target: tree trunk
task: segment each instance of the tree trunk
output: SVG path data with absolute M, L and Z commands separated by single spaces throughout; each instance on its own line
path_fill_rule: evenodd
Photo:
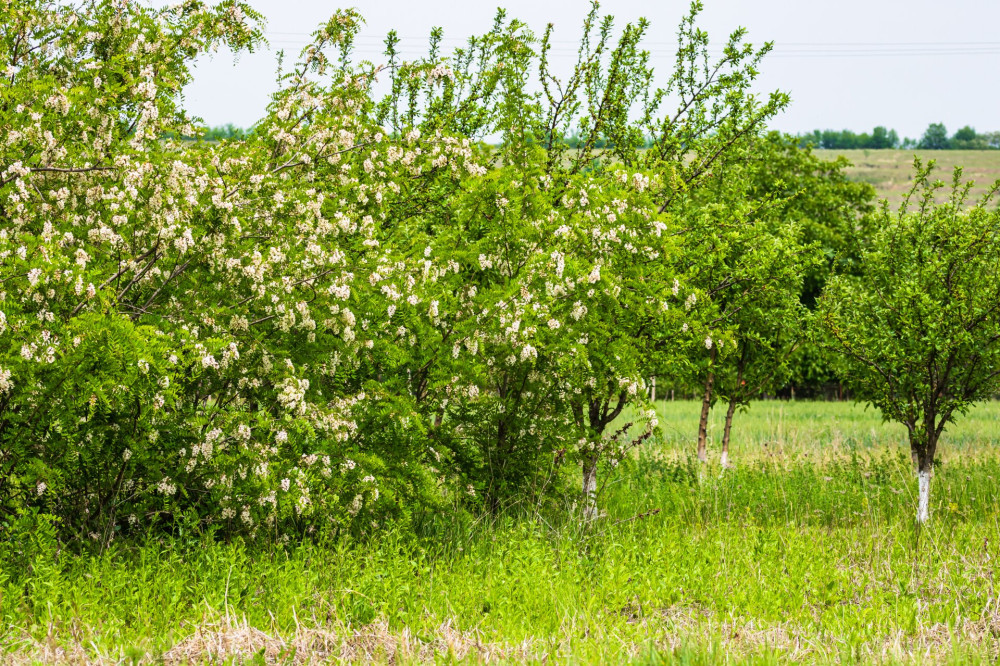
M 918 478 L 919 494 L 917 516 L 917 522 L 921 524 L 926 524 L 929 520 L 929 506 L 930 484 L 930 470 L 921 468 L 918 474 Z
M 737 396 L 744 396 L 744 383 L 743 376 L 747 358 L 748 350 L 747 343 L 744 343 L 742 348 L 737 366 L 737 373 L 736 384 L 730 396 L 725 420 L 722 445 L 721 464 L 724 469 L 730 467 L 729 460 L 729 447 L 732 422 L 737 404 Z
M 706 381 L 698 432 L 698 458 L 702 463 L 707 462 L 707 433 L 708 421 L 714 384 L 714 371 L 715 349 L 713 348 L 711 352 L 710 362 L 708 375 Z
M 597 491 L 597 461 L 596 457 L 584 457 L 582 464 L 582 497 L 583 515 L 584 523 L 589 523 L 596 519 L 597 515 L 596 495 Z
M 650 403 L 655 403 L 656 399 L 656 378 L 654 375 L 651 379 Z
M 916 519 L 918 524 L 925 525 L 929 520 L 930 481 L 937 441 L 939 433 L 935 427 L 936 418 L 932 415 L 925 417 L 925 422 L 922 428 L 911 429 L 911 453 L 916 464 L 918 481 L 918 502 Z
M 722 468 L 729 468 L 729 445 L 732 422 L 736 406 L 735 400 L 730 400 L 729 403 L 725 420 L 722 444 L 721 462 Z

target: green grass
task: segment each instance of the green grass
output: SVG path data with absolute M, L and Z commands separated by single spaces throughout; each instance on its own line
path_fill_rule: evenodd
M 971 194 L 973 202 L 983 195 L 988 187 L 1000 178 L 1000 150 L 860 150 L 815 150 L 817 155 L 826 159 L 832 159 L 839 155 L 845 155 L 854 165 L 847 170 L 848 177 L 858 182 L 866 182 L 875 187 L 879 198 L 887 198 L 893 207 L 897 206 L 912 185 L 914 155 L 918 156 L 924 162 L 934 159 L 938 166 L 937 177 L 949 184 L 954 166 L 964 167 L 963 179 L 976 181 Z
M 561 663 L 785 663 L 789 661 L 855 663 L 994 663 L 1000 653 L 1000 612 L 994 578 L 1000 556 L 999 404 L 978 407 L 946 435 L 932 486 L 932 524 L 919 532 L 912 521 L 914 483 L 899 427 L 882 424 L 876 413 L 839 403 L 761 402 L 736 420 L 732 453 L 735 470 L 697 464 L 691 455 L 699 407 L 693 402 L 660 403 L 665 438 L 611 473 L 601 503 L 607 515 L 588 533 L 555 512 L 480 521 L 444 514 L 428 517 L 422 539 L 390 531 L 371 542 L 297 545 L 219 543 L 196 535 L 117 544 L 104 554 L 69 556 L 40 529 L 25 529 L 0 567 L 0 663 L 20 662 L 311 663 L 322 661 L 553 661 Z M 713 419 L 711 436 L 721 432 L 721 422 Z

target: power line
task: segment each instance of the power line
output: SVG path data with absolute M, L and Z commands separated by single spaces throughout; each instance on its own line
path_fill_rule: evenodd
M 834 59 L 839 58 L 862 58 L 1000 55 L 1000 41 L 964 42 L 794 42 L 776 43 L 769 57 L 785 59 L 792 58 Z M 419 57 L 426 54 L 426 38 L 401 37 L 396 47 L 399 55 Z M 311 43 L 311 36 L 307 33 L 273 31 L 268 33 L 279 37 L 270 41 L 275 45 L 296 46 L 304 47 Z M 383 55 L 384 51 L 379 47 L 384 38 L 374 35 L 357 35 L 354 51 L 358 53 L 373 55 Z M 568 40 L 552 40 L 549 54 L 556 57 L 577 56 L 579 43 Z M 665 42 L 651 42 L 644 45 L 651 56 L 664 57 L 676 57 L 676 47 Z M 442 38 L 442 42 L 466 44 L 467 40 L 459 38 Z M 723 53 L 722 48 L 708 48 L 709 55 L 717 57 Z M 572 48 L 557 44 L 574 44 Z
M 895 49 L 902 47 L 931 48 L 1000 47 L 1000 41 L 959 41 L 955 42 L 941 41 L 919 42 L 788 42 L 771 39 L 776 48 L 795 47 L 815 48 L 834 47 L 870 47 Z M 311 41 L 312 33 L 301 32 L 265 31 L 269 35 L 278 35 L 286 37 L 298 37 Z M 642 44 L 649 49 L 676 48 L 676 42 L 648 41 Z M 384 43 L 386 35 L 360 34 L 355 36 L 355 40 L 374 40 L 380 43 Z M 397 36 L 400 42 L 417 41 L 424 43 L 428 42 L 429 36 Z M 463 44 L 468 43 L 468 38 L 442 36 L 441 42 L 459 42 Z M 578 40 L 550 40 L 550 44 L 561 44 L 580 45 Z
M 837 50 L 792 50 L 776 48 L 766 57 L 778 59 L 801 58 L 824 59 L 853 58 L 888 58 L 911 57 L 1000 55 L 1000 46 L 996 47 L 988 47 L 940 50 L 894 50 Z M 419 47 L 397 46 L 397 52 L 400 56 L 417 58 L 427 55 L 426 50 Z M 380 56 L 386 55 L 383 50 L 362 45 L 353 48 L 353 53 Z M 554 57 L 577 57 L 577 51 L 553 49 L 548 54 Z M 309 42 L 294 42 L 271 40 L 273 45 L 305 48 Z M 651 56 L 674 58 L 676 52 L 662 51 L 648 51 Z M 722 51 L 709 51 L 709 55 L 715 57 L 722 55 Z

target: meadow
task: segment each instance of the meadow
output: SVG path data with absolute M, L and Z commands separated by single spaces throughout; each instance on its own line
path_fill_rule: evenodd
M 937 177 L 949 183 L 955 166 L 963 166 L 963 180 L 974 180 L 975 184 L 970 193 L 972 204 L 984 194 L 993 183 L 1000 179 L 1000 150 L 823 150 L 813 151 L 824 159 L 833 159 L 841 155 L 847 158 L 853 165 L 844 171 L 850 180 L 871 184 L 876 190 L 879 198 L 886 198 L 893 207 L 897 206 L 912 186 L 914 177 L 913 164 L 915 155 L 925 163 L 930 160 L 935 160 L 938 168 Z
M 264 47 L 265 17 L 241 0 L 156 7 L 145 3 L 0 1 L 0 56 L 5 65 L 0 172 L 0 664 L 475 663 L 987 663 L 1000 657 L 1000 610 L 996 588 L 1000 390 L 1000 211 L 929 204 L 903 214 L 866 211 L 871 182 L 894 203 L 902 189 L 941 197 L 933 180 L 959 161 L 980 189 L 991 180 L 993 154 L 933 153 L 943 170 L 912 169 L 909 153 L 857 153 L 849 178 L 767 128 L 791 101 L 781 89 L 760 96 L 758 75 L 771 45 L 753 46 L 743 28 L 710 43 L 696 0 L 678 20 L 678 58 L 665 81 L 649 56 L 646 20 L 617 25 L 592 2 L 571 77 L 561 80 L 548 59 L 565 41 L 498 10 L 492 26 L 449 55 L 435 29 L 425 55 L 412 59 L 392 32 L 385 41 L 385 69 L 357 57 L 365 18 L 355 9 L 335 10 L 297 56 L 277 56 L 277 88 L 246 137 L 196 142 L 184 95 L 198 58 L 223 49 L 237 55 Z M 803 394 L 836 379 L 907 424 L 920 484 L 901 428 L 849 403 L 759 401 L 737 419 L 729 468 L 718 464 L 720 412 L 707 432 L 712 458 L 702 464 L 706 431 L 694 401 L 647 403 L 647 379 L 659 375 L 685 390 L 742 400 L 779 393 L 791 376 Z M 963 414 L 938 447 L 940 428 Z
M 682 663 L 994 663 L 1000 653 L 1000 618 L 995 577 L 1000 521 L 998 402 L 979 406 L 947 432 L 932 484 L 932 522 L 921 530 L 914 524 L 915 482 L 900 427 L 882 423 L 877 413 L 849 403 L 763 401 L 736 418 L 732 448 L 735 469 L 699 465 L 692 454 L 699 404 L 679 401 L 658 403 L 663 435 L 609 474 L 600 505 L 605 514 L 594 526 L 582 530 L 569 507 L 515 507 L 500 517 L 472 519 L 457 511 L 427 515 L 416 536 L 388 527 L 370 542 L 220 543 L 209 534 L 179 531 L 172 539 L 154 534 L 81 555 L 64 550 L 43 523 L 25 524 L 0 563 L 0 660 L 4 663 L 316 663 L 328 661 L 399 663 L 439 662 Z M 721 414 L 715 413 L 709 435 L 721 433 Z

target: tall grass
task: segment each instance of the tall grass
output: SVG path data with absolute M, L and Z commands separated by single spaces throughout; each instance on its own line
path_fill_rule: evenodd
M 575 663 L 717 663 L 994 661 L 1000 653 L 1000 619 L 995 582 L 1000 540 L 996 404 L 979 408 L 949 433 L 933 483 L 932 523 L 921 531 L 914 525 L 913 471 L 898 428 L 881 423 L 877 415 L 845 404 L 761 403 L 737 420 L 732 451 L 736 469 L 700 465 L 691 457 L 698 405 L 666 402 L 659 407 L 666 437 L 612 472 L 600 504 L 607 515 L 590 531 L 557 512 L 476 520 L 456 514 L 435 516 L 424 539 L 388 530 L 367 543 L 219 544 L 206 534 L 118 543 L 105 553 L 69 557 L 38 521 L 8 526 L 0 578 L 0 661 L 123 661 L 180 663 L 213 660 L 302 663 L 327 659 L 365 661 L 551 661 Z

